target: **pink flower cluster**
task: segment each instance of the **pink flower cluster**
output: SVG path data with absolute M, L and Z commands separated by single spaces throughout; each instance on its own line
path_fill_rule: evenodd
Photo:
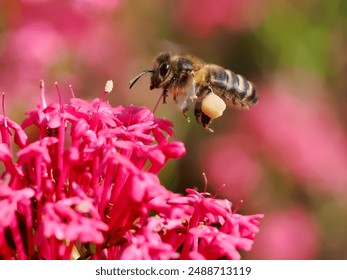
M 258 231 L 258 220 L 263 215 L 242 216 L 231 210 L 231 204 L 228 200 L 216 199 L 206 192 L 200 193 L 192 189 L 187 189 L 187 196 L 170 192 L 160 184 L 157 174 L 169 159 L 182 157 L 186 152 L 183 142 L 169 141 L 169 137 L 173 136 L 172 125 L 169 121 L 155 118 L 149 109 L 142 107 L 113 107 L 102 99 L 111 90 L 109 83 L 102 96 L 90 102 L 73 97 L 68 104 L 46 104 L 43 82 L 41 88 L 41 101 L 38 109 L 31 110 L 21 126 L 11 120 L 4 114 L 0 115 L 1 142 L 0 147 L 0 160 L 5 168 L 0 180 L 0 259 L 217 259 L 221 258 L 240 259 L 239 249 L 250 250 L 255 236 Z M 37 132 L 35 139 L 30 140 L 25 131 L 35 128 Z

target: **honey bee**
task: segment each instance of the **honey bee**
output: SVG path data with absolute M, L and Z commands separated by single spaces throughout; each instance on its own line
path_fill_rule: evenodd
M 169 52 L 159 53 L 154 59 L 153 69 L 145 70 L 135 77 L 130 82 L 130 89 L 145 73 L 151 73 L 151 79 L 150 90 L 159 88 L 163 89 L 163 103 L 166 103 L 166 99 L 169 93 L 173 95 L 173 99 L 177 102 L 178 97 L 183 96 L 183 100 L 180 104 L 180 108 L 187 121 L 190 122 L 187 112 L 194 104 L 195 106 L 194 112 L 197 123 L 203 126 L 204 128 L 212 131 L 209 127 L 212 120 L 222 115 L 226 106 L 240 108 L 248 108 L 257 103 L 258 97 L 254 85 L 242 76 L 215 64 L 209 64 L 194 56 L 190 55 L 185 55 L 173 54 Z

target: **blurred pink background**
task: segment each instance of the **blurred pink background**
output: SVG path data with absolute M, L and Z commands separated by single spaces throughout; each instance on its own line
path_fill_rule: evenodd
M 155 115 L 173 121 L 177 140 L 184 141 L 188 154 L 182 159 L 170 162 L 160 175 L 162 184 L 173 190 L 183 192 L 186 187 L 203 187 L 203 171 L 208 176 L 209 190 L 236 203 L 243 200 L 240 212 L 265 214 L 253 250 L 242 257 L 246 259 L 347 259 L 347 117 L 346 87 L 347 61 L 346 48 L 347 4 L 343 0 L 318 1 L 228 0 L 216 1 L 208 0 L 148 1 L 102 0 L 46 1 L 38 0 L 0 1 L 0 91 L 6 94 L 6 115 L 17 121 L 23 120 L 23 113 L 39 101 L 39 80 L 44 79 L 50 101 L 58 101 L 54 81 L 58 83 L 64 99 L 70 99 L 69 84 L 77 96 L 91 99 L 100 95 L 106 80 L 114 80 L 114 91 L 107 96 L 112 104 L 147 106 L 153 110 L 161 91 L 149 91 L 149 77 L 142 78 L 130 91 L 127 85 L 131 78 L 152 65 L 153 56 L 164 50 L 190 53 L 243 75 L 254 82 L 259 94 L 259 104 L 248 111 L 227 110 L 223 116 L 212 123 L 215 133 L 209 133 L 193 122 L 187 123 L 173 101 L 169 99 L 167 105 L 159 105 Z

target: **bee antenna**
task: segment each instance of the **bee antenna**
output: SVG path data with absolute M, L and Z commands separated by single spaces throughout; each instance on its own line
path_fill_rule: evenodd
M 132 86 L 145 74 L 148 73 L 152 73 L 155 71 L 153 70 L 145 70 L 131 80 L 129 83 L 129 87 L 131 90 Z

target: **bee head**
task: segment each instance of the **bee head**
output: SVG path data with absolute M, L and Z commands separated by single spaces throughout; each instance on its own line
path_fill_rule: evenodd
M 166 52 L 164 52 L 157 55 L 154 60 L 153 71 L 153 73 L 151 77 L 151 84 L 150 89 L 159 88 L 163 87 L 171 80 L 172 76 L 171 54 L 172 53 Z
M 171 71 L 171 63 L 170 65 L 171 54 L 168 52 L 165 52 L 161 53 L 155 57 L 154 62 L 153 70 L 145 70 L 135 77 L 129 82 L 130 88 L 145 74 L 148 73 L 152 73 L 150 89 L 159 88 L 163 87 L 171 80 L 172 76 Z

